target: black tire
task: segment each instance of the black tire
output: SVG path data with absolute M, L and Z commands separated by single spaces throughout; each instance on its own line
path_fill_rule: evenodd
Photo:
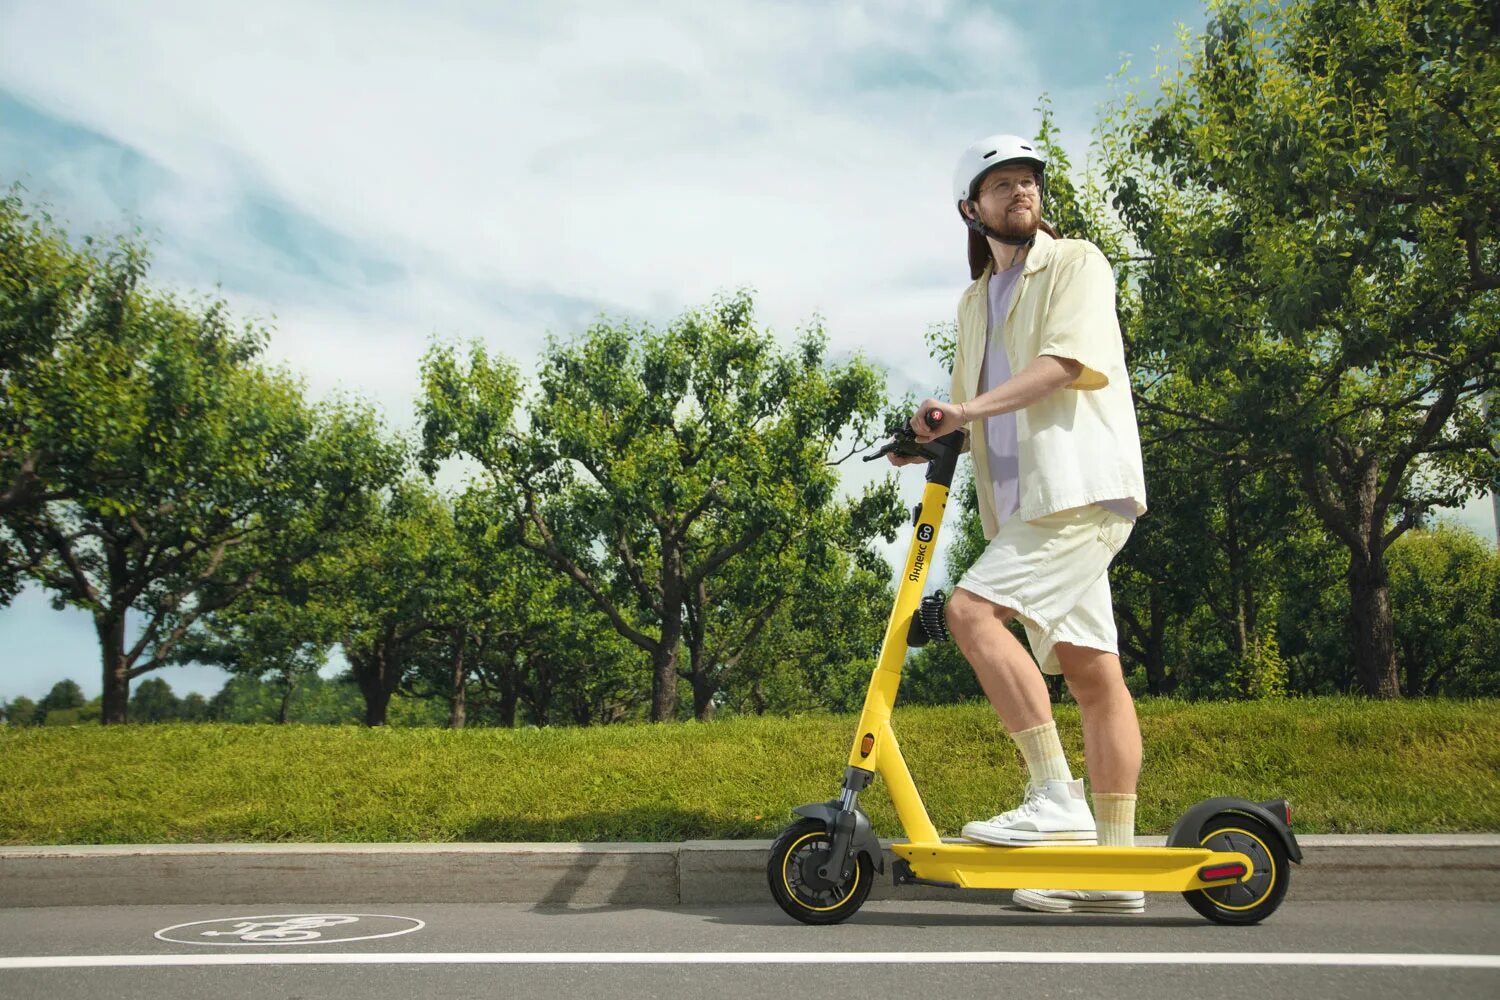
M 808 818 L 798 821 L 784 830 L 773 844 L 767 866 L 768 881 L 773 898 L 788 915 L 806 924 L 825 925 L 841 922 L 857 911 L 869 895 L 874 875 L 873 866 L 868 856 L 862 853 L 857 856 L 850 884 L 830 883 L 820 878 L 816 871 L 832 847 L 832 838 L 822 821 Z
M 1172 846 L 1200 846 L 1219 851 L 1238 851 L 1251 859 L 1252 874 L 1248 880 L 1221 887 L 1183 892 L 1184 899 L 1201 915 L 1214 922 L 1232 925 L 1247 925 L 1259 922 L 1278 908 L 1290 885 L 1290 860 L 1283 838 L 1263 822 L 1248 815 L 1225 812 L 1210 817 L 1198 831 L 1198 844 L 1184 844 Z

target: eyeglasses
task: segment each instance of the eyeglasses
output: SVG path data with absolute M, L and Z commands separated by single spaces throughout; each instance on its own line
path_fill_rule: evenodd
M 1000 179 L 991 184 L 986 184 L 980 193 L 994 193 L 1007 197 L 1017 191 L 1029 193 L 1036 190 L 1038 186 L 1037 178 L 1032 174 L 1014 179 Z

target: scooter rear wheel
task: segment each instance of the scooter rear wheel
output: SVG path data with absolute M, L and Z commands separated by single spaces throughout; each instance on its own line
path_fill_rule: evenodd
M 848 882 L 831 882 L 818 875 L 817 869 L 826 863 L 832 847 L 832 838 L 821 820 L 803 819 L 785 829 L 773 844 L 767 866 L 768 881 L 773 898 L 788 916 L 807 924 L 823 925 L 841 922 L 858 910 L 868 896 L 872 886 L 873 865 L 866 855 L 858 854 Z
M 1225 812 L 1210 817 L 1199 830 L 1199 844 L 1173 846 L 1200 846 L 1218 851 L 1237 851 L 1250 858 L 1252 872 L 1247 880 L 1220 887 L 1183 892 L 1185 899 L 1198 913 L 1212 921 L 1223 924 L 1245 925 L 1259 922 L 1277 909 L 1286 893 L 1290 882 L 1290 860 L 1282 838 L 1262 822 L 1247 815 Z

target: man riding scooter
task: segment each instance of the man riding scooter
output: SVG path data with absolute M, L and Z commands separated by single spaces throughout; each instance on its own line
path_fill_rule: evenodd
M 963 838 L 996 845 L 1094 844 L 1133 847 L 1136 788 L 1142 753 L 1139 726 L 1118 653 L 1107 568 L 1147 508 L 1140 445 L 1117 315 L 1113 273 L 1103 254 L 1088 241 L 1063 239 L 1042 219 L 1046 157 L 1034 143 L 1014 135 L 994 135 L 974 143 L 961 156 L 954 179 L 954 202 L 967 228 L 971 284 L 960 299 L 950 402 L 925 399 L 910 422 L 919 443 L 938 436 L 925 415 L 940 410 L 943 434 L 963 427 L 973 462 L 981 523 L 989 546 L 959 582 L 947 605 L 948 627 L 1027 764 L 1030 783 L 1018 807 L 963 827 Z M 1081 781 L 1074 779 L 1058 735 L 1043 674 L 1060 674 L 1080 706 L 1094 813 L 1090 812 Z M 1140 912 L 1145 899 L 1139 891 L 1019 890 L 1014 900 L 1026 908 L 1054 912 Z M 1014 618 L 1023 622 L 1035 661 L 1006 626 Z M 922 460 L 891 454 L 893 465 Z

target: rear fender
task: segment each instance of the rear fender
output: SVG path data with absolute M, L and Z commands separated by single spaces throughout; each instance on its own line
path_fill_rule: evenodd
M 1207 820 L 1219 813 L 1238 813 L 1250 816 L 1264 823 L 1279 835 L 1291 860 L 1296 863 L 1302 863 L 1302 852 L 1285 820 L 1284 804 L 1283 800 L 1271 800 L 1260 804 L 1236 797 L 1219 797 L 1197 803 L 1179 818 L 1168 834 L 1167 845 L 1171 847 L 1198 847 L 1200 830 Z

